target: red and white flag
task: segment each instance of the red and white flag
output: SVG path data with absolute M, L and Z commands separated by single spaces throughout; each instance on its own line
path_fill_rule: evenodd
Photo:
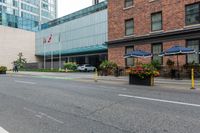
M 52 41 L 52 34 L 50 34 L 50 36 L 48 40 L 48 44 L 49 43 Z

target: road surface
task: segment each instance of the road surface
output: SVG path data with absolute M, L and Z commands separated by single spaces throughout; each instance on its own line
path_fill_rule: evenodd
M 190 90 L 165 89 L 160 87 L 153 87 L 133 86 L 114 84 L 108 84 L 77 81 L 69 78 L 69 80 L 39 77 L 12 75 L 0 75 L 0 133 L 200 133 L 200 91 Z

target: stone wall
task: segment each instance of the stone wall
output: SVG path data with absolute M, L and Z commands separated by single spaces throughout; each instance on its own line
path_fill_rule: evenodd
M 0 66 L 3 66 L 1 65 L 8 67 L 8 69 L 12 69 L 13 65 L 12 62 L 17 59 L 19 53 L 22 52 L 24 57 L 26 58 L 28 63 L 36 62 L 37 60 L 35 56 L 35 33 L 19 29 L 2 26 L 0 26 Z

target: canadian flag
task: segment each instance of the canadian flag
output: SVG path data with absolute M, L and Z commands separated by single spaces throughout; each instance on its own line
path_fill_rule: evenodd
M 48 38 L 48 42 L 49 44 L 52 40 L 52 34 L 50 34 L 50 37 Z

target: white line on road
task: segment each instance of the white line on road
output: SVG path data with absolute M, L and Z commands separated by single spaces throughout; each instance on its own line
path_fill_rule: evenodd
M 58 123 L 63 124 L 64 124 L 64 122 L 56 119 L 56 118 L 53 117 L 41 112 L 38 113 L 42 116 L 44 116 Z
M 157 99 L 145 97 L 136 96 L 128 95 L 120 94 L 117 96 L 124 97 L 132 98 L 145 100 L 152 101 L 161 102 L 165 103 L 169 103 L 183 105 L 196 107 L 200 107 L 200 105 L 198 104 L 187 103 L 175 101 L 171 101 L 167 100 Z
M 16 84 L 17 83 L 30 84 L 37 84 L 35 82 L 31 82 L 23 81 L 15 80 Z
M 56 122 L 62 124 L 64 124 L 64 122 L 57 119 L 42 112 L 38 112 L 31 109 L 25 107 L 24 110 L 25 110 L 34 114 L 35 114 L 36 117 L 41 119 L 43 116 Z M 0 133 L 1 133 L 1 132 L 0 131 Z
M 10 133 L 1 127 L 0 128 L 0 133 Z

